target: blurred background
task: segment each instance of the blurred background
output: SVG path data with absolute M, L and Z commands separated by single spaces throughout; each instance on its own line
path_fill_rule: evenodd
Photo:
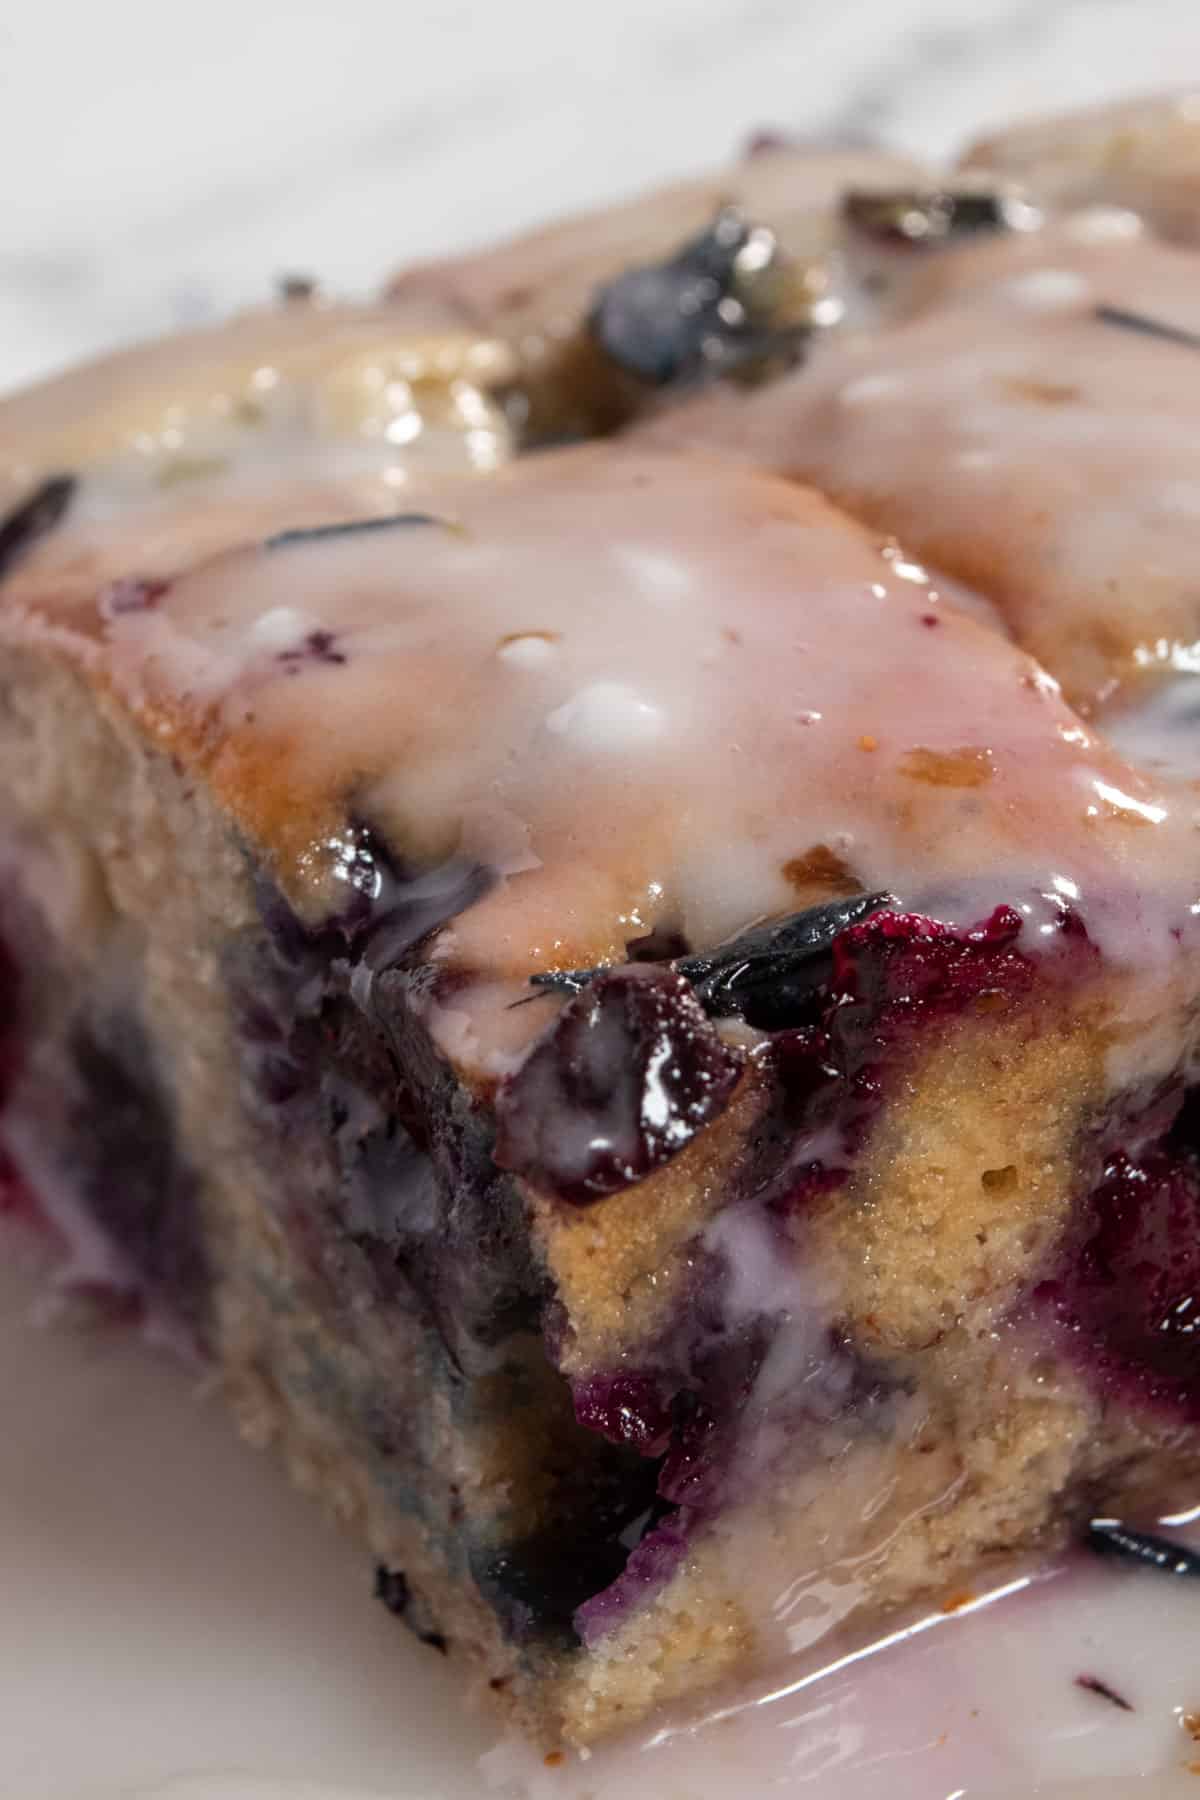
M 1194 0 L 608 0 L 596 9 L 553 0 L 207 0 L 188 6 L 144 0 L 40 0 L 37 4 L 0 9 L 0 388 L 10 387 L 87 353 L 266 297 L 282 272 L 314 273 L 335 291 L 367 291 L 386 269 L 411 257 L 466 245 L 727 157 L 751 131 L 770 125 L 816 132 L 850 128 L 934 155 L 1006 116 L 1200 79 L 1200 5 Z

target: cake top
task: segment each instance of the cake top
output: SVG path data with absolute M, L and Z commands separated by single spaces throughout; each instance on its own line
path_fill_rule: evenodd
M 977 140 L 962 157 L 963 165 L 1023 181 L 1041 198 L 1060 207 L 1075 208 L 1099 201 L 1132 209 L 1147 218 L 1162 236 L 1194 244 L 1200 234 L 1200 94 L 1194 88 L 1100 105 L 1066 115 L 1025 121 Z
M 649 435 L 658 442 L 710 442 L 815 482 L 944 570 L 984 589 L 1018 640 L 1046 664 L 1076 704 L 1091 711 L 1148 669 L 1194 669 L 1200 629 L 1194 575 L 1200 544 L 1200 317 L 1195 254 L 1145 238 L 1135 217 L 1107 209 L 1026 236 L 1001 238 L 933 260 L 909 319 L 827 343 L 801 370 L 747 397 L 725 389 L 656 423 Z
M 44 480 L 69 474 L 74 482 L 68 533 L 23 543 L 16 588 L 52 583 L 59 602 L 72 590 L 86 608 L 102 584 L 136 567 L 143 575 L 167 575 L 203 555 L 255 535 L 265 518 L 283 524 L 395 511 L 413 472 L 491 470 L 512 454 L 511 430 L 496 392 L 514 376 L 515 358 L 500 340 L 449 321 L 445 310 L 425 302 L 372 306 L 327 305 L 310 296 L 244 314 L 221 326 L 187 333 L 117 354 L 12 396 L 0 403 L 0 515 L 20 505 Z
M 594 447 L 525 458 L 490 479 L 429 484 L 413 513 L 352 528 L 280 534 L 210 559 L 166 584 L 126 579 L 103 590 L 87 619 L 75 603 L 57 619 L 52 587 L 31 609 L 26 629 L 64 628 L 95 674 L 175 755 L 200 768 L 247 836 L 265 850 L 292 901 L 311 917 L 338 910 L 362 874 L 357 848 L 369 830 L 409 880 L 478 866 L 492 882 L 457 919 L 439 954 L 474 973 L 522 983 L 534 971 L 625 959 L 628 944 L 655 933 L 707 948 L 754 922 L 842 892 L 888 890 L 904 905 L 968 925 L 1003 902 L 1022 910 L 1031 946 L 1051 945 L 1068 910 L 1120 961 L 1164 954 L 1194 922 L 1193 798 L 1125 763 L 1068 708 L 1055 683 L 995 625 L 956 606 L 894 543 L 862 530 L 809 490 L 708 457 Z

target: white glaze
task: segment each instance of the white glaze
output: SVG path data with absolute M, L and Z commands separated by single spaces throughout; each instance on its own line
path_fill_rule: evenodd
M 1123 1800 L 1135 1791 L 1162 1800 L 1187 1800 L 1195 1788 L 1196 1745 L 1180 1720 L 1194 1709 L 1196 1682 L 1194 1596 L 1189 1592 L 1146 1593 L 1144 1579 L 1074 1569 L 1016 1578 L 949 1618 L 939 1615 L 871 1650 L 825 1666 L 800 1657 L 794 1669 L 690 1716 L 682 1710 L 582 1762 L 547 1771 L 516 1744 L 494 1752 L 484 1765 L 497 1792 L 539 1800 L 705 1800 L 733 1792 L 829 1800 L 932 1800 Z M 1079 1674 L 1094 1674 L 1130 1699 L 1136 1710 L 1129 1714 L 1074 1685 Z
M 675 919 L 696 943 L 711 943 L 789 901 L 781 865 L 813 845 L 837 843 L 867 884 L 967 908 L 1006 901 L 1044 910 L 1056 879 L 1070 881 L 1116 942 L 1131 883 L 1145 904 L 1185 916 L 1200 871 L 1167 793 L 1112 757 L 1017 650 L 931 594 L 926 572 L 800 493 L 702 460 L 669 463 L 598 449 L 529 461 L 491 485 L 447 488 L 433 500 L 454 522 L 228 556 L 177 582 L 159 607 L 106 622 L 106 657 L 130 700 L 218 705 L 230 739 L 275 746 L 288 760 L 298 793 L 325 796 L 356 774 L 359 802 L 406 854 L 487 853 L 488 822 L 498 810 L 526 831 L 536 866 L 459 919 L 455 941 L 462 961 L 516 974 L 554 960 L 555 942 L 608 945 L 620 929 Z M 962 787 L 915 778 L 907 772 L 915 751 L 984 758 Z M 296 653 L 314 624 L 333 635 L 342 664 L 278 662 L 292 620 Z M 661 610 L 628 578 L 631 555 L 677 595 Z M 546 644 L 546 653 L 512 662 L 513 642 Z
M 485 1062 L 512 1040 L 497 1012 L 533 969 L 622 955 L 625 941 L 663 924 L 707 946 L 792 902 L 784 865 L 817 845 L 833 846 L 866 885 L 965 925 L 1007 902 L 1028 918 L 1027 944 L 1048 943 L 1067 896 L 1110 958 L 1168 974 L 1200 929 L 1191 907 L 1200 892 L 1194 803 L 1163 779 L 1121 761 L 1069 710 L 1053 682 L 986 622 L 963 614 L 911 557 L 861 531 L 805 492 L 704 458 L 666 460 L 600 447 L 528 460 L 490 482 L 443 485 L 420 500 L 447 521 L 229 554 L 177 580 L 156 606 L 84 622 L 127 701 L 172 719 L 206 715 L 215 782 L 237 808 L 270 807 L 276 781 L 289 796 L 282 876 L 296 890 L 331 866 L 319 832 L 348 805 L 375 822 L 404 858 L 432 869 L 461 853 L 500 868 L 509 878 L 455 922 L 452 959 L 479 974 L 490 996 L 471 1029 Z M 304 656 L 311 631 L 330 633 L 336 662 Z M 527 1033 L 545 1020 L 536 1006 L 517 1015 Z
M 131 350 L 8 398 L 0 407 L 0 504 L 5 510 L 47 475 L 71 470 L 81 477 L 71 503 L 70 572 L 98 582 L 119 573 L 164 573 L 253 532 L 239 527 L 240 517 L 282 506 L 275 526 L 304 522 L 310 505 L 337 517 L 331 493 L 343 485 L 351 517 L 397 510 L 414 472 L 491 471 L 511 454 L 510 426 L 489 392 L 513 375 L 512 353 L 495 339 L 448 324 L 444 309 L 417 302 L 389 307 L 356 307 L 297 302 L 245 314 L 222 325 Z M 30 573 L 62 582 L 61 544 L 45 560 L 35 545 Z
M 1187 651 L 1200 637 L 1194 574 L 1200 554 L 1200 516 L 1188 498 L 1200 483 L 1200 350 L 1097 319 L 1099 305 L 1132 312 L 1186 331 L 1200 331 L 1200 265 L 1192 253 L 1136 237 L 1080 235 L 1069 223 L 1040 233 L 1002 238 L 927 260 L 914 278 L 912 317 L 898 325 L 832 343 L 799 372 L 743 401 L 727 395 L 704 401 L 651 429 L 658 441 L 714 442 L 821 484 L 922 554 L 981 589 L 996 604 L 1016 638 L 1041 659 L 1077 703 L 1092 707 L 1161 643 Z

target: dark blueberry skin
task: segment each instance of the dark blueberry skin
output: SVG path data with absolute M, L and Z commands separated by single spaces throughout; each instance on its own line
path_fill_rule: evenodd
M 575 1391 L 575 1413 L 579 1423 L 607 1438 L 610 1442 L 635 1449 L 643 1457 L 663 1456 L 669 1446 L 674 1425 L 669 1385 L 658 1376 L 623 1372 L 595 1376 L 580 1384 Z
M 933 1020 L 963 1013 L 987 998 L 1024 996 L 1034 979 L 1033 965 L 1016 948 L 1023 920 L 1012 907 L 1000 906 L 985 921 L 963 932 L 922 915 L 889 910 L 880 912 L 840 933 L 833 946 L 832 1002 L 826 1025 L 837 1063 L 849 1073 L 866 1067 L 891 1045 Z
M 0 938 L 0 1107 L 4 1102 L 9 1088 L 16 1075 L 19 1063 L 19 1019 L 20 985 L 16 963 Z
M 846 929 L 893 904 L 889 894 L 875 892 L 827 902 L 776 922 L 751 929 L 709 955 L 684 957 L 675 966 L 691 982 L 705 1011 L 712 1017 L 739 1017 L 758 1029 L 774 1031 L 810 1021 L 815 997 L 828 982 L 833 970 L 833 944 Z
M 558 1498 L 554 1526 L 526 1539 L 500 1547 L 478 1546 L 470 1555 L 471 1570 L 479 1590 L 497 1614 L 509 1639 L 520 1644 L 540 1639 L 568 1648 L 579 1641 L 574 1617 L 589 1598 L 604 1591 L 621 1576 L 632 1546 L 653 1528 L 662 1510 L 655 1497 L 657 1463 L 615 1449 L 606 1459 L 583 1468 L 574 1490 L 569 1482 Z
M 891 896 L 879 892 L 830 901 L 750 929 L 712 951 L 698 955 L 649 937 L 628 946 L 631 961 L 671 960 L 673 969 L 690 983 L 705 1012 L 712 1018 L 739 1017 L 758 1029 L 775 1031 L 810 1022 L 816 1017 L 833 969 L 833 943 L 846 928 L 891 905 Z M 602 972 L 601 968 L 540 973 L 531 978 L 531 985 L 542 989 L 579 994 Z
M 381 1564 L 376 1567 L 374 1585 L 375 1597 L 395 1616 L 402 1619 L 422 1643 L 444 1655 L 448 1653 L 449 1646 L 446 1637 L 425 1621 L 424 1611 L 413 1592 L 403 1571 L 389 1569 Z
M 1084 1691 L 1094 1694 L 1119 1710 L 1130 1712 L 1135 1710 L 1134 1706 L 1117 1691 L 1101 1679 L 1090 1674 L 1080 1674 L 1075 1679 L 1075 1685 Z
M 1034 1300 L 1056 1320 L 1068 1348 L 1079 1355 L 1091 1378 L 1118 1395 L 1200 1421 L 1200 1163 L 1193 1152 L 1176 1144 L 1174 1134 L 1134 1159 L 1119 1151 L 1109 1159 L 1094 1190 L 1078 1205 L 1075 1240 L 1055 1273 L 1038 1287 Z
M 1021 916 L 1006 906 L 965 932 L 921 915 L 892 910 L 884 894 L 866 894 L 822 904 L 768 925 L 755 927 L 712 952 L 686 955 L 669 964 L 669 973 L 690 983 L 697 1003 L 710 1016 L 735 1016 L 771 1034 L 772 1097 L 754 1135 L 739 1185 L 774 1206 L 836 1186 L 846 1167 L 797 1163 L 795 1148 L 820 1125 L 835 1126 L 848 1154 L 860 1142 L 882 1098 L 878 1068 L 913 1030 L 997 996 L 1023 994 L 1032 978 L 1032 966 L 1017 948 Z M 521 1109 L 508 1153 L 530 1169 L 538 1162 L 548 1173 L 552 1156 L 536 1146 L 538 1113 L 569 1122 L 574 1111 L 578 1129 L 547 1132 L 558 1152 L 558 1193 L 578 1185 L 578 1172 L 565 1166 L 579 1154 L 590 1110 L 599 1137 L 627 1148 L 635 1134 L 627 1095 L 625 1132 L 613 1132 L 586 1091 L 576 1105 L 573 1096 L 582 1000 L 623 971 L 589 969 L 534 976 L 533 985 L 577 996 L 561 1016 L 565 1041 L 553 1056 L 546 1039 L 516 1079 L 528 1075 L 529 1089 L 512 1088 L 500 1101 Z M 616 1097 L 608 1072 L 600 1067 L 591 1085 Z M 1091 950 L 1081 926 L 1068 917 L 1063 930 L 1074 927 L 1083 956 Z M 619 1186 L 620 1160 L 614 1156 L 603 1178 Z M 599 1046 L 580 1071 L 590 1079 L 591 1064 L 599 1061 Z M 646 1155 L 630 1168 L 657 1166 Z M 596 1189 L 582 1187 L 578 1199 L 595 1197 Z
M 344 665 L 347 660 L 346 654 L 339 648 L 334 634 L 323 628 L 309 632 L 297 648 L 280 653 L 277 659 L 288 674 L 295 674 L 307 663 L 321 663 L 329 665 Z
M 415 1006 L 437 975 L 423 963 L 423 938 L 476 894 L 489 876 L 465 863 L 409 877 L 364 827 L 348 841 L 347 906 L 324 930 L 310 933 L 265 882 L 259 899 L 270 934 L 235 976 L 241 991 L 244 1064 L 262 1113 L 302 1159 L 303 1179 L 280 1197 L 291 1238 L 337 1307 L 361 1308 L 366 1300 L 416 1314 L 445 1354 L 433 1360 L 437 1380 L 468 1405 L 477 1369 L 496 1381 L 495 1349 L 522 1335 L 534 1345 L 548 1297 L 514 1184 L 491 1160 L 490 1112 L 465 1093 L 431 1047 Z M 576 1641 L 571 1619 L 581 1601 L 617 1578 L 641 1521 L 653 1515 L 656 1466 L 629 1446 L 614 1446 L 575 1427 L 566 1382 L 546 1370 L 545 1406 L 563 1408 L 547 1435 L 542 1473 L 554 1528 L 529 1539 L 466 1543 L 471 1575 L 510 1639 L 568 1646 Z M 376 1593 L 428 1643 L 442 1636 L 399 1570 L 378 1573 Z M 405 1458 L 404 1420 L 387 1423 L 391 1456 Z M 355 964 L 371 968 L 370 984 L 354 978 Z
M 588 323 L 593 341 L 614 364 L 639 381 L 658 386 L 690 381 L 707 373 L 724 373 L 762 355 L 783 352 L 795 355 L 802 335 L 797 331 L 771 331 L 756 324 L 739 294 L 738 259 L 750 239 L 752 228 L 733 208 L 721 210 L 711 226 L 663 263 L 630 269 L 599 292 Z
M 366 1286 L 380 1302 L 421 1312 L 456 1369 L 472 1359 L 472 1346 L 495 1343 L 516 1329 L 536 1330 L 545 1278 L 534 1269 L 519 1204 L 509 1181 L 492 1164 L 487 1113 L 460 1092 L 451 1073 L 433 1056 L 412 1012 L 413 983 L 423 978 L 403 968 L 376 974 L 367 995 L 351 993 L 351 966 L 334 941 L 322 976 L 319 953 L 309 941 L 292 960 L 292 925 L 284 934 L 288 957 L 269 957 L 233 976 L 243 995 L 240 1017 L 243 1065 L 254 1104 L 284 1142 L 311 1145 L 312 1178 L 292 1191 L 287 1206 L 291 1227 L 314 1273 L 347 1284 L 345 1304 Z M 336 1247 L 348 1241 L 362 1259 L 348 1264 Z
M 681 975 L 649 965 L 633 965 L 603 973 L 564 1007 L 553 1025 L 497 1095 L 495 1161 L 501 1167 L 574 1204 L 587 1204 L 640 1180 L 674 1156 L 724 1109 L 738 1080 L 742 1057 L 722 1042 Z
M 1133 1567 L 1146 1569 L 1162 1574 L 1189 1579 L 1200 1579 L 1200 1552 L 1157 1534 L 1135 1529 L 1116 1520 L 1098 1519 L 1090 1521 L 1085 1540 L 1088 1548 L 1098 1555 L 1122 1561 Z
M 1095 308 L 1094 316 L 1098 322 L 1191 349 L 1200 349 L 1200 335 L 1167 321 L 1161 321 L 1144 314 L 1102 303 Z
M 0 579 L 7 575 L 40 538 L 54 530 L 64 517 L 72 501 L 77 485 L 77 478 L 70 474 L 59 474 L 46 479 L 28 497 L 0 519 Z
M 402 1617 L 407 1611 L 410 1600 L 410 1591 L 407 1579 L 402 1571 L 389 1569 L 381 1564 L 376 1567 L 374 1586 L 375 1597 L 395 1616 Z
M 336 540 L 347 537 L 385 532 L 393 529 L 435 525 L 442 522 L 430 514 L 411 512 L 288 530 L 276 534 L 265 540 L 264 548 L 271 552 L 294 549 L 307 543 Z
M 68 1041 L 69 1073 L 63 1084 L 63 1114 L 57 1147 L 69 1164 L 84 1205 L 123 1258 L 131 1280 L 121 1293 L 104 1292 L 103 1298 L 113 1313 L 133 1317 L 150 1307 L 182 1326 L 193 1350 L 204 1350 L 209 1308 L 210 1281 L 198 1208 L 199 1182 L 180 1150 L 170 1094 L 157 1076 L 151 1049 L 137 1013 L 129 1009 L 97 1015 L 79 1014 Z M 25 1051 L 21 977 L 16 958 L 0 938 L 0 1111 L 19 1075 Z M 57 1235 L 47 1215 L 6 1154 L 0 1148 L 0 1209 Z
M 1001 192 L 979 192 L 936 189 L 923 191 L 871 192 L 852 190 L 843 198 L 842 209 L 846 221 L 868 236 L 884 242 L 917 247 L 929 247 L 1009 228 L 1016 218 L 1016 203 Z
M 180 1155 L 169 1096 L 155 1078 L 151 1053 L 138 1021 L 129 1013 L 75 1026 L 70 1049 L 78 1083 L 71 1124 L 71 1144 L 79 1156 L 79 1178 L 89 1210 L 138 1275 L 148 1302 L 162 1304 L 188 1325 L 202 1347 L 207 1323 L 210 1283 L 199 1211 L 199 1181 Z
M 638 1446 L 656 1471 L 655 1504 L 622 1540 L 630 1549 L 624 1568 L 608 1589 L 594 1590 L 575 1612 L 574 1627 L 584 1642 L 594 1643 L 650 1592 L 672 1578 L 698 1529 L 739 1494 L 743 1417 L 754 1404 L 755 1385 L 782 1321 L 766 1315 L 734 1326 L 724 1314 L 722 1291 L 731 1271 L 712 1260 L 689 1296 L 687 1322 L 676 1326 L 674 1340 L 655 1347 L 664 1364 L 659 1369 L 594 1376 L 576 1390 L 576 1416 L 614 1443 Z M 824 1366 L 837 1371 L 833 1403 L 821 1400 L 801 1381 L 788 1400 L 772 1399 L 770 1413 L 778 1426 L 786 1415 L 789 1435 L 800 1443 L 818 1418 L 829 1417 L 829 1405 L 866 1421 L 888 1397 L 892 1385 L 840 1338 L 830 1337 Z

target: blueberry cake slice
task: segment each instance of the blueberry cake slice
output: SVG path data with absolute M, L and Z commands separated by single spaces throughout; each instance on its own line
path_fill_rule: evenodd
M 435 1640 L 471 1655 L 535 1730 L 583 1743 L 666 1698 L 953 1585 L 1002 1552 L 1055 1545 L 1136 1474 L 1183 1480 L 1197 1460 L 1187 1342 L 1157 1332 L 1164 1293 L 1127 1308 L 1124 1285 L 1197 1205 L 1183 1099 L 1196 996 L 1193 821 L 1170 788 L 1119 759 L 986 613 L 949 605 L 895 550 L 804 489 L 709 458 L 593 448 L 530 457 L 489 478 L 428 481 L 411 511 L 334 528 L 286 526 L 261 494 L 253 540 L 162 574 L 105 579 L 85 603 L 71 507 L 11 571 L 4 592 L 6 1156 L 43 1208 L 72 1280 L 108 1290 L 215 1364 L 244 1423 L 363 1534 L 381 1568 L 380 1591 Z
M 1200 1480 L 1200 1191 L 1194 1063 L 1200 988 L 1200 864 L 1183 680 L 1193 654 L 1185 495 L 1159 488 L 1187 465 L 1188 255 L 1051 209 L 1044 224 L 969 185 L 923 198 L 829 193 L 789 188 L 834 257 L 883 231 L 889 302 L 777 356 L 786 321 L 685 353 L 679 378 L 630 390 L 589 305 L 543 360 L 511 326 L 503 270 L 473 311 L 441 270 L 376 309 L 287 308 L 21 396 L 0 412 L 0 1193 L 42 1231 L 66 1288 L 139 1319 L 219 1376 L 240 1421 L 361 1538 L 385 1603 L 463 1663 L 544 1743 L 588 1744 L 662 1703 L 948 1603 L 1013 1557 L 1055 1553 L 1099 1515 L 1128 1518 Z M 768 247 L 745 219 L 697 226 L 679 202 L 682 251 L 647 226 L 672 302 L 631 316 L 677 326 L 679 294 L 725 292 Z M 710 390 L 621 441 L 512 455 L 523 419 L 611 424 L 708 376 L 747 373 L 759 384 Z M 602 296 L 619 290 L 627 217 L 594 265 Z M 564 281 L 592 243 L 565 230 Z

